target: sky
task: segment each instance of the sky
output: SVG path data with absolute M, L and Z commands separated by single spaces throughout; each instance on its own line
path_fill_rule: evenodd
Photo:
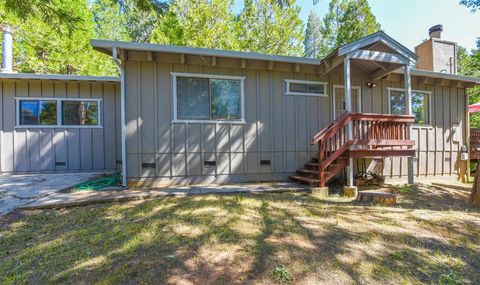
M 459 0 L 369 0 L 372 11 L 381 25 L 381 29 L 389 35 L 413 51 L 414 47 L 424 40 L 428 38 L 428 29 L 432 26 L 439 24 L 443 25 L 442 39 L 453 41 L 470 50 L 476 48 L 476 41 L 480 34 L 480 11 L 473 13 L 467 8 L 459 4 Z M 297 0 L 297 5 L 301 7 L 300 17 L 306 23 L 310 11 L 313 10 L 322 17 L 327 13 L 330 0 L 319 0 L 319 4 L 313 5 L 313 0 Z M 235 0 L 235 12 L 239 12 L 243 5 L 243 0 Z

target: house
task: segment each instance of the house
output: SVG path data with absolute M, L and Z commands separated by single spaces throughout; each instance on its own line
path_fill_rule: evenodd
M 120 165 L 124 181 L 131 185 L 163 186 L 177 184 L 234 183 L 238 182 L 294 180 L 316 186 L 323 186 L 343 169 L 347 170 L 347 186 L 353 187 L 354 175 L 374 167 L 388 178 L 412 179 L 433 176 L 458 178 L 467 173 L 468 161 L 462 153 L 468 152 L 468 118 L 466 89 L 480 84 L 480 80 L 449 73 L 414 69 L 419 57 L 383 32 L 378 32 L 336 49 L 325 60 L 208 49 L 101 40 L 91 40 L 94 49 L 112 56 L 121 70 L 120 83 L 108 78 L 95 81 L 79 78 L 51 83 L 48 78 L 35 80 L 26 77 L 28 90 L 37 90 L 31 84 L 41 84 L 39 95 L 20 95 L 18 81 L 13 74 L 1 74 L 2 94 L 1 171 L 5 172 L 18 171 L 40 171 L 36 168 L 19 166 L 31 151 L 16 147 L 20 135 L 22 145 L 34 145 L 36 159 L 42 160 L 47 153 L 53 153 L 48 171 L 68 171 Z M 42 115 L 49 102 L 56 102 L 54 120 Z M 59 92 L 44 92 L 42 79 L 50 85 L 60 84 Z M 39 137 L 40 145 L 29 141 L 33 133 Z M 56 157 L 56 151 L 65 147 L 67 155 Z M 103 164 L 93 161 L 103 154 Z M 57 164 L 65 163 L 65 169 L 56 169 Z

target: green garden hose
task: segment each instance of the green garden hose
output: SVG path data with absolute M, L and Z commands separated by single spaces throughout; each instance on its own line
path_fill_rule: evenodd
M 111 186 L 116 186 L 121 184 L 121 177 L 119 173 L 118 173 L 113 174 L 113 175 L 96 179 L 80 183 L 73 187 L 74 190 L 77 191 L 96 190 L 100 190 L 106 187 Z

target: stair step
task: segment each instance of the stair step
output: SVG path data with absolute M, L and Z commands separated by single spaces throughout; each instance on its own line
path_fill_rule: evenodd
M 303 174 L 312 175 L 317 175 L 317 177 L 319 173 L 318 170 L 304 169 L 300 170 L 297 170 L 297 174 L 298 172 L 301 176 Z
M 310 185 L 311 186 L 318 186 L 319 182 L 319 180 L 317 179 L 307 177 L 299 176 L 290 176 L 290 180 L 291 179 L 295 181 Z
M 304 164 L 305 166 L 305 168 L 313 168 L 318 169 L 319 165 L 319 163 L 318 163 L 309 162 Z

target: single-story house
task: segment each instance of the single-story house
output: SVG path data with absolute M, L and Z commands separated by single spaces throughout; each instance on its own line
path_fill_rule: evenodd
M 466 89 L 480 84 L 480 79 L 456 75 L 456 66 L 451 73 L 417 69 L 418 54 L 411 51 L 383 32 L 378 32 L 336 49 L 324 59 L 317 59 L 209 49 L 102 40 L 90 40 L 94 49 L 112 56 L 121 71 L 121 78 L 55 77 L 0 73 L 1 95 L 0 172 L 70 171 L 120 168 L 125 184 L 161 186 L 176 184 L 196 184 L 294 180 L 312 185 L 323 185 L 346 168 L 348 186 L 353 186 L 354 174 L 367 171 L 373 165 L 387 178 L 406 178 L 438 176 L 459 178 L 468 171 L 468 150 L 468 118 Z M 441 68 L 443 64 L 456 62 L 456 47 L 446 63 L 444 58 L 435 54 L 436 48 L 422 47 L 422 61 Z M 436 37 L 431 42 L 442 42 Z

